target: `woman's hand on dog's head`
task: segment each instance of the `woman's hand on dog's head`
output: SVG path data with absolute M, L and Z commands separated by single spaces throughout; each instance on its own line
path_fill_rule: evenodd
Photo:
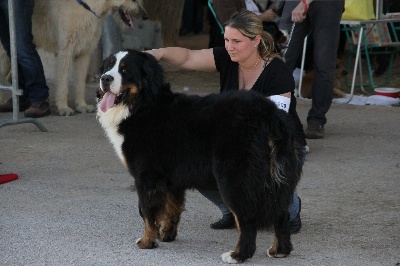
M 156 60 L 159 61 L 161 60 L 163 54 L 161 50 L 162 49 L 152 49 L 150 50 L 145 50 L 144 52 L 148 53 L 155 57 Z

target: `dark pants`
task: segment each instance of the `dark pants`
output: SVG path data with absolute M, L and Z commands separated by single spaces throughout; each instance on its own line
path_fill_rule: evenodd
M 323 125 L 327 123 L 326 115 L 332 102 L 336 63 L 339 39 L 340 39 L 340 22 L 342 14 L 344 10 L 344 0 L 322 1 L 316 0 L 310 4 L 306 19 L 302 22 L 296 24 L 285 56 L 285 61 L 290 69 L 294 70 L 298 59 L 302 53 L 302 47 L 304 42 L 304 38 L 312 31 L 313 36 L 312 40 L 314 45 L 313 54 L 314 69 L 316 74 L 312 87 L 312 106 L 308 113 L 307 122 L 313 124 Z
M 49 89 L 46 83 L 42 62 L 33 43 L 32 28 L 32 16 L 34 4 L 34 0 L 13 0 L 14 4 L 16 31 L 17 61 L 18 62 L 19 88 L 23 90 L 25 96 L 29 98 L 31 102 L 41 101 L 47 99 L 49 95 L 48 92 Z M 0 0 L 0 41 L 10 57 L 10 39 L 9 28 L 8 5 L 8 0 Z
M 181 32 L 185 32 L 189 33 L 193 32 L 197 34 L 201 32 L 203 28 L 203 8 L 202 1 L 198 0 L 185 0 L 182 16 L 182 28 Z

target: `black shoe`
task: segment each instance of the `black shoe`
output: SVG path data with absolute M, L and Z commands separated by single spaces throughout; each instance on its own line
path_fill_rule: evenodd
M 50 115 L 50 106 L 48 100 L 43 100 L 45 101 L 36 102 L 32 102 L 30 106 L 24 113 L 25 117 L 39 118 L 42 117 L 49 115 Z
M 213 229 L 230 229 L 235 227 L 235 221 L 234 217 L 232 213 L 228 213 L 230 214 L 225 214 L 220 220 L 214 223 L 210 224 L 210 227 Z
M 11 97 L 8 101 L 0 105 L 0 112 L 12 112 L 13 110 L 13 102 Z M 22 96 L 20 96 L 19 101 L 19 111 L 25 111 L 30 105 L 30 100 Z
M 309 139 L 319 139 L 324 137 L 324 129 L 323 125 L 313 124 L 308 124 L 308 126 L 305 132 L 305 137 Z
M 300 217 L 301 205 L 301 200 L 299 197 L 299 211 L 297 215 L 294 219 L 290 220 L 289 224 L 290 232 L 291 234 L 295 234 L 299 233 L 300 229 L 301 229 L 302 225 Z

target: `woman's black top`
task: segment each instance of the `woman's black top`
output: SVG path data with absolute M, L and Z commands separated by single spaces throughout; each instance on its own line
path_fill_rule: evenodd
M 292 74 L 282 60 L 278 58 L 273 58 L 264 68 L 251 90 L 258 92 L 265 96 L 280 95 L 291 91 L 291 100 L 289 110 L 289 114 L 293 119 L 297 129 L 297 134 L 296 138 L 299 143 L 304 146 L 307 144 L 305 138 L 303 126 L 296 111 L 296 98 L 294 95 L 295 82 Z M 221 47 L 213 48 L 214 58 L 217 70 L 220 74 L 220 92 L 232 90 L 239 90 L 239 82 L 238 78 L 239 70 L 239 66 L 237 62 L 233 62 L 225 48 Z

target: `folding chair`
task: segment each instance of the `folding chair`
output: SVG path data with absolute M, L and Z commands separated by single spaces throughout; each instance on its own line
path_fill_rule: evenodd
M 356 86 L 360 86 L 364 93 L 368 94 L 363 87 L 369 87 L 374 88 L 386 85 L 390 80 L 394 56 L 400 51 L 400 43 L 396 31 L 398 28 L 394 26 L 393 22 L 385 23 L 373 23 L 357 25 L 344 24 L 343 30 L 345 31 L 348 43 L 350 47 L 346 62 L 346 67 L 349 72 L 352 60 L 357 51 L 358 38 L 362 38 L 361 40 L 362 44 L 360 52 L 365 59 L 366 65 L 367 66 L 368 80 L 364 83 L 362 69 L 361 56 L 359 62 L 360 66 L 359 71 L 360 83 L 353 84 Z M 371 57 L 373 55 L 390 55 L 389 64 L 386 73 L 386 77 L 382 82 L 378 83 L 374 81 Z M 364 27 L 362 36 L 358 36 L 360 27 Z M 350 86 L 351 84 L 346 76 L 345 80 L 346 84 Z

